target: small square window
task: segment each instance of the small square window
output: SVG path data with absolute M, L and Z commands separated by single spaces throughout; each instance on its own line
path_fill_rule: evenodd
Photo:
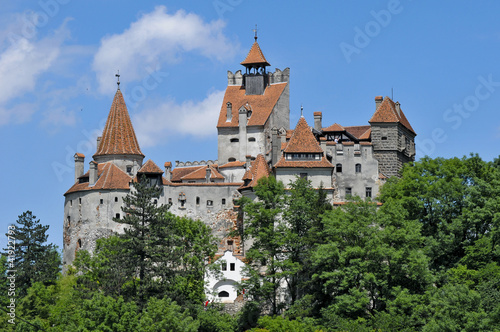
M 226 203 L 226 199 L 224 198 L 222 198 L 222 205 L 225 205 Z
M 345 190 L 345 195 L 347 196 L 351 196 L 352 194 L 352 188 L 348 187 L 346 187 Z
M 127 166 L 126 169 L 127 169 L 127 173 L 131 173 L 132 171 L 132 166 Z
M 213 206 L 213 201 L 211 200 L 207 200 L 207 206 Z
M 115 217 L 117 218 L 115 219 L 120 219 L 120 213 L 116 213 Z
M 300 178 L 302 178 L 306 180 L 307 180 L 308 176 L 308 174 L 306 173 L 300 173 Z
M 103 199 L 100 199 L 100 203 L 102 206 L 103 202 Z
M 225 262 L 221 264 L 222 271 L 227 271 L 227 262 L 226 264 Z
M 228 246 L 232 246 L 233 245 L 233 241 L 232 240 L 228 240 L 227 243 Z
M 118 202 L 118 197 L 115 197 L 115 202 Z
M 235 271 L 235 263 L 230 263 L 230 271 Z

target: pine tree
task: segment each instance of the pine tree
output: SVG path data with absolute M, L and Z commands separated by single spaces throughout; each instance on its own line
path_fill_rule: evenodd
M 55 282 L 60 271 L 60 257 L 56 247 L 52 244 L 46 244 L 48 236 L 47 231 L 50 225 L 42 225 L 30 211 L 27 211 L 18 217 L 17 223 L 15 231 L 15 235 L 9 234 L 16 239 L 16 243 L 14 251 L 14 268 L 8 268 L 16 271 L 16 293 L 21 297 L 25 296 L 28 288 L 35 282 L 42 282 L 45 284 L 51 284 Z M 8 251 L 5 247 L 3 250 Z

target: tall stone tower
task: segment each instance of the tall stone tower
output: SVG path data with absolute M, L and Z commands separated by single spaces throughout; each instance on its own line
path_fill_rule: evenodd
M 75 252 L 81 248 L 92 252 L 95 248 L 96 239 L 111 235 L 114 232 L 123 232 L 123 224 L 114 222 L 112 218 L 121 218 L 123 198 L 130 191 L 130 183 L 140 170 L 144 157 L 141 151 L 121 92 L 119 87 L 113 100 L 102 137 L 98 137 L 97 150 L 89 164 L 89 169 L 84 175 L 84 155 L 79 153 L 75 154 L 75 183 L 65 194 L 64 220 L 63 265 L 72 263 L 75 257 Z
M 415 160 L 415 138 L 416 134 L 403 112 L 400 106 L 399 102 L 394 102 L 388 97 L 377 96 L 375 99 L 376 105 L 376 110 L 369 122 L 371 126 L 371 140 L 373 145 L 374 157 L 379 161 L 379 171 L 388 177 L 397 175 L 403 164 Z
M 274 72 L 267 72 L 266 67 L 270 66 L 263 53 L 256 38 L 246 58 L 240 63 L 246 68 L 243 75 L 240 69 L 234 74 L 228 70 L 228 86 L 226 90 L 220 113 L 217 127 L 218 131 L 218 162 L 220 166 L 235 161 L 245 162 L 249 156 L 252 160 L 259 154 L 265 155 L 271 148 L 271 127 L 285 130 L 289 129 L 289 67 L 282 71 L 278 69 Z

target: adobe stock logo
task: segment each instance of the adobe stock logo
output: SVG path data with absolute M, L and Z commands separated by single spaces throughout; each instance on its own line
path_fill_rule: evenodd
M 351 63 L 353 54 L 360 54 L 362 49 L 366 48 L 371 42 L 371 41 L 381 33 L 382 29 L 387 27 L 391 22 L 394 15 L 400 14 L 403 10 L 403 8 L 399 0 L 390 0 L 387 5 L 387 9 L 383 9 L 378 11 L 371 10 L 370 13 L 373 19 L 366 23 L 363 30 L 357 26 L 354 29 L 355 35 L 354 35 L 352 44 L 344 42 L 340 43 L 339 46 L 347 63 Z

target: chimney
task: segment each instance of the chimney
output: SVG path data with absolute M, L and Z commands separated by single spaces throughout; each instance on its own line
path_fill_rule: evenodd
M 98 137 L 97 138 L 97 146 L 96 150 L 98 150 L 101 142 L 102 137 L 100 136 Z
M 226 122 L 231 122 L 232 120 L 232 106 L 231 102 L 227 102 L 226 107 L 227 105 L 227 118 Z
M 271 161 L 273 167 L 278 161 L 278 157 L 281 152 L 281 140 L 278 139 L 278 129 L 276 128 L 272 128 L 271 132 L 272 136 L 272 142 L 271 157 Z
M 84 155 L 80 153 L 76 153 L 74 156 L 75 166 L 75 184 L 78 180 L 78 178 L 84 174 L 84 161 L 85 157 Z
M 165 177 L 169 182 L 171 179 L 171 175 L 172 163 L 170 162 L 165 162 L 164 166 L 165 170 Z
M 314 112 L 314 127 L 317 131 L 321 131 L 322 129 L 322 112 Z
M 251 155 L 246 155 L 246 169 L 248 170 L 250 168 L 251 162 Z
M 206 172 L 206 183 L 210 183 L 211 174 L 211 170 L 210 166 L 207 165 Z
M 381 104 L 383 100 L 383 96 L 376 96 L 375 99 L 376 107 L 376 111 L 380 105 Z
M 93 185 L 96 183 L 98 175 L 98 170 L 97 166 L 98 164 L 94 161 L 92 161 L 88 164 L 90 164 L 89 177 L 89 185 Z
M 401 111 L 400 104 L 401 103 L 397 102 L 396 101 L 395 106 L 398 116 L 399 118 L 401 115 Z

